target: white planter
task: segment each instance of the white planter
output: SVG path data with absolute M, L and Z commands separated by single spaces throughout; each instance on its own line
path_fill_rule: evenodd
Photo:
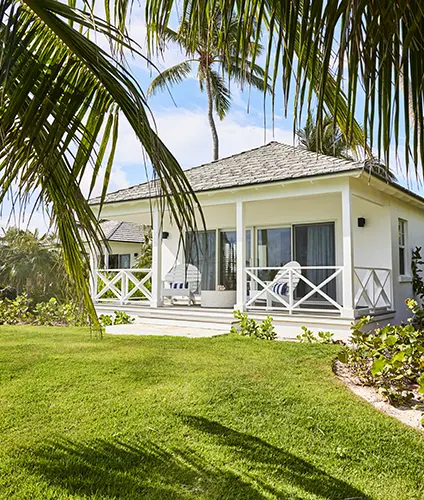
M 205 290 L 201 292 L 201 307 L 210 308 L 233 308 L 236 302 L 236 291 L 232 290 Z

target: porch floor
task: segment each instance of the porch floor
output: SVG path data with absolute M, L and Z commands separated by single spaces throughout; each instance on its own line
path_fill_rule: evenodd
M 173 335 L 193 337 L 208 337 L 229 332 L 232 324 L 235 322 L 232 309 L 221 309 L 182 305 L 168 305 L 158 308 L 152 308 L 145 304 L 132 304 L 122 305 L 112 302 L 105 302 L 96 304 L 98 314 L 111 314 L 117 310 L 124 311 L 136 318 L 134 324 L 108 327 L 106 333 L 124 333 L 138 335 Z M 294 339 L 302 331 L 302 327 L 305 326 L 315 332 L 322 331 L 329 331 L 334 333 L 336 339 L 345 340 L 349 338 L 352 319 L 331 315 L 325 309 L 322 314 L 295 314 L 290 315 L 281 311 L 250 311 L 249 316 L 259 321 L 264 320 L 269 314 L 273 319 L 273 323 L 279 339 Z M 376 317 L 376 323 L 382 326 L 394 318 L 393 312 L 387 312 Z

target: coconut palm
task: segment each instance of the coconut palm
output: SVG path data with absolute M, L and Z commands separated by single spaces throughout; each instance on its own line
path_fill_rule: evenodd
M 168 27 L 164 31 L 164 43 L 177 43 L 185 54 L 187 59 L 161 72 L 151 83 L 147 92 L 148 96 L 182 82 L 194 73 L 196 78 L 199 82 L 200 90 L 206 92 L 208 104 L 207 113 L 213 141 L 213 159 L 217 160 L 219 156 L 219 142 L 217 130 L 214 118 L 215 111 L 222 121 L 231 106 L 231 94 L 227 80 L 229 76 L 242 87 L 246 85 L 252 86 L 262 91 L 270 90 L 270 86 L 264 78 L 264 71 L 260 66 L 249 60 L 242 66 L 238 57 L 236 35 L 237 29 L 236 19 L 231 19 L 226 43 L 228 51 L 227 57 L 223 58 L 219 48 L 220 41 L 218 36 L 222 21 L 221 15 L 214 14 L 207 27 L 199 31 L 195 44 L 191 44 L 188 36 L 189 28 L 184 21 L 176 32 Z M 255 50 L 258 56 L 261 48 L 260 46 Z
M 310 151 L 320 153 L 338 158 L 347 159 L 351 159 L 351 155 L 349 153 L 349 145 L 347 140 L 343 135 L 338 127 L 334 125 L 334 119 L 326 115 L 322 123 L 322 135 L 319 136 L 317 125 L 311 113 L 309 114 L 304 127 L 296 131 L 296 133 L 298 140 L 300 146 Z
M 360 2 L 347 2 L 343 0 L 247 0 L 241 3 L 235 0 L 206 0 L 199 2 L 186 1 L 181 4 L 175 0 L 146 0 L 146 17 L 150 26 L 149 41 L 153 47 L 158 43 L 170 21 L 171 12 L 180 6 L 179 15 L 189 26 L 188 41 L 194 45 L 200 29 L 207 24 L 211 14 L 220 7 L 222 19 L 238 18 L 236 39 L 242 64 L 253 58 L 250 43 L 259 41 L 262 32 L 267 32 L 265 78 L 271 75 L 273 90 L 276 88 L 277 76 L 281 76 L 285 107 L 294 102 L 294 123 L 298 123 L 303 107 L 316 105 L 318 131 L 322 134 L 325 114 L 333 116 L 345 137 L 356 134 L 354 116 L 359 113 L 364 124 L 363 145 L 378 146 L 379 153 L 388 163 L 392 144 L 397 151 L 399 138 L 404 136 L 406 166 L 412 157 L 415 166 L 424 165 L 424 136 L 422 132 L 424 121 L 424 19 L 421 0 L 371 0 Z M 219 32 L 220 48 L 223 55 L 227 54 L 226 38 L 229 32 L 229 23 L 221 23 Z M 344 88 L 346 93 L 345 105 L 339 101 L 344 101 Z
M 319 135 L 318 127 L 311 113 L 307 116 L 305 126 L 296 132 L 300 146 L 310 151 L 348 160 L 352 160 L 351 149 L 347 139 L 343 135 L 338 127 L 334 125 L 334 118 L 326 116 L 322 123 L 322 136 Z M 364 169 L 369 172 L 375 173 L 386 180 L 392 182 L 396 182 L 396 176 L 385 163 L 372 154 L 367 151 L 367 158 L 364 163 Z
M 47 234 L 41 237 L 36 229 L 34 232 L 10 227 L 0 238 L 0 282 L 2 288 L 13 288 L 17 294 L 26 293 L 36 301 L 48 299 L 54 297 L 60 300 L 65 300 L 71 286 L 66 274 L 63 258 L 60 247 L 54 237 Z

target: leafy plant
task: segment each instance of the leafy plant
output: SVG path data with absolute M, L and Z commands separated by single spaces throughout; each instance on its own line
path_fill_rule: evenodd
M 33 318 L 30 309 L 30 305 L 31 301 L 25 293 L 18 296 L 13 300 L 9 299 L 0 300 L 0 324 L 13 324 L 26 323 L 30 322 Z
M 134 318 L 133 318 L 123 311 L 115 311 L 114 314 L 114 325 L 119 325 L 130 324 L 134 322 Z
M 257 331 L 256 336 L 261 339 L 270 340 L 275 340 L 277 337 L 273 323 L 273 321 L 272 317 L 268 315 L 260 324 Z
M 267 316 L 260 324 L 253 318 L 249 318 L 248 313 L 243 313 L 239 310 L 235 310 L 233 314 L 235 319 L 240 320 L 237 326 L 232 325 L 231 329 L 231 333 L 236 333 L 243 336 L 253 336 L 259 339 L 271 340 L 275 340 L 277 337 L 274 326 L 272 322 L 273 321 L 271 316 Z
M 46 302 L 39 302 L 32 308 L 32 300 L 25 294 L 21 294 L 12 300 L 8 299 L 0 300 L 0 324 L 18 324 L 33 323 L 39 325 L 60 325 L 83 326 L 88 324 L 88 317 L 85 309 L 72 302 L 60 304 L 54 297 Z
M 103 314 L 99 316 L 99 320 L 100 324 L 104 327 L 113 325 L 117 325 L 130 324 L 134 322 L 134 318 L 133 318 L 126 313 L 122 311 L 115 311 L 113 315 L 109 315 Z
M 423 302 L 424 298 L 424 283 L 422 275 L 422 266 L 424 265 L 424 261 L 422 260 L 421 251 L 421 247 L 415 247 L 412 254 L 411 268 L 412 278 L 412 284 L 414 295 L 422 300 Z
M 113 325 L 113 320 L 112 315 L 109 315 L 103 314 L 99 316 L 99 322 L 102 327 Z
M 414 396 L 414 388 L 419 388 L 419 392 L 424 394 L 424 332 L 417 329 L 411 324 L 396 326 L 390 325 L 370 331 L 363 331 L 372 320 L 369 316 L 360 319 L 357 323 L 352 326 L 351 345 L 345 347 L 339 355 L 339 361 L 349 364 L 363 384 L 372 385 L 393 404 L 399 404 L 410 401 Z
M 303 333 L 296 336 L 298 340 L 303 343 L 324 343 L 329 344 L 334 343 L 334 334 L 330 332 L 319 331 L 316 337 L 312 331 L 306 327 L 302 326 Z

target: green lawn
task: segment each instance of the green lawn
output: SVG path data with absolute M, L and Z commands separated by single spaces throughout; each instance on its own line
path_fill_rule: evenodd
M 332 374 L 331 361 L 338 347 L 261 341 L 233 336 L 204 339 L 121 337 L 106 336 L 102 341 L 90 340 L 87 329 L 18 327 L 0 327 L 0 497 L 10 499 L 187 499 L 344 499 L 348 498 L 388 500 L 424 499 L 424 437 L 374 409 L 351 394 Z

